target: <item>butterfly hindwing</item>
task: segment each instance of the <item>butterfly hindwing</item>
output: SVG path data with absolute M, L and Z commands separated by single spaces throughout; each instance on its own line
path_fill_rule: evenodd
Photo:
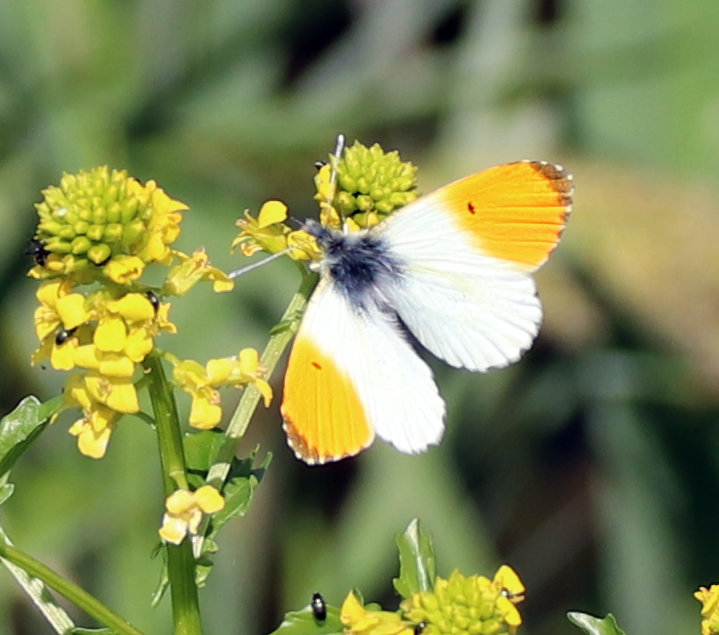
M 297 456 L 309 463 L 323 463 L 356 454 L 371 443 L 375 433 L 405 452 L 418 452 L 439 441 L 443 431 L 444 403 L 439 395 L 430 370 L 406 341 L 392 318 L 375 307 L 370 311 L 355 306 L 329 277 L 323 277 L 313 295 L 301 324 L 290 356 L 285 382 L 282 412 L 289 441 Z

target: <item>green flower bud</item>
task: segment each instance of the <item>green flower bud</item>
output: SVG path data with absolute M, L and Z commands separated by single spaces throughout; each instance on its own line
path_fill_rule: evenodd
M 456 571 L 451 574 L 449 579 L 437 578 L 434 589 L 416 594 L 404 600 L 400 606 L 404 618 L 414 623 L 424 622 L 427 626 L 423 633 L 430 635 L 449 635 L 453 633 L 465 633 L 473 635 L 514 635 L 521 622 L 521 618 L 514 604 L 498 579 L 493 580 L 475 575 L 467 578 Z
M 147 263 L 167 260 L 170 255 L 169 244 L 178 236 L 181 213 L 187 206 L 171 199 L 151 181 L 144 185 L 133 179 L 123 170 L 110 170 L 105 166 L 73 175 L 63 174 L 59 186 L 51 186 L 43 191 L 44 200 L 35 206 L 39 217 L 35 238 L 49 254 L 30 273 L 35 277 L 66 276 L 73 277 L 75 283 L 84 283 L 108 277 L 115 281 L 137 279 Z M 128 274 L 119 263 L 131 263 L 132 273 Z
M 332 203 L 343 217 L 352 216 L 359 226 L 363 226 L 359 215 L 355 219 L 354 214 L 363 213 L 377 213 L 380 219 L 417 198 L 416 183 L 416 167 L 408 162 L 402 162 L 397 151 L 385 153 L 379 145 L 375 144 L 369 148 L 356 141 L 353 146 L 346 149 L 337 169 L 337 183 L 338 189 Z

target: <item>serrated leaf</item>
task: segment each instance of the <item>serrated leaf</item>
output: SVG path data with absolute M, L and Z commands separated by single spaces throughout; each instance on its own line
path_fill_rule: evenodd
M 412 594 L 430 590 L 434 587 L 436 575 L 436 561 L 431 536 L 420 529 L 419 519 L 414 518 L 403 533 L 396 536 L 396 542 L 399 552 L 400 569 L 399 576 L 393 580 L 393 584 L 398 593 L 406 598 L 411 597 Z
M 230 474 L 223 490 L 223 495 L 225 499 L 225 507 L 213 516 L 210 530 L 206 536 L 213 540 L 220 529 L 230 518 L 243 516 L 249 508 L 255 489 L 260 482 L 273 456 L 269 452 L 260 467 L 252 469 L 253 455 L 243 460 L 235 459 L 230 470 Z
M 244 460 L 234 459 L 229 474 L 227 482 L 223 490 L 223 495 L 225 499 L 225 507 L 213 516 L 209 528 L 202 545 L 202 554 L 197 560 L 195 579 L 198 586 L 204 586 L 213 566 L 213 562 L 211 556 L 219 550 L 216 540 L 216 536 L 224 524 L 233 517 L 243 516 L 249 508 L 255 489 L 261 480 L 272 458 L 272 454 L 268 452 L 259 468 L 252 468 L 257 449 Z
M 619 628 L 613 615 L 610 613 L 604 618 L 598 618 L 591 615 L 579 612 L 570 612 L 566 614 L 570 621 L 581 628 L 588 635 L 626 635 L 624 631 Z
M 288 612 L 279 627 L 268 635 L 328 635 L 332 634 L 341 635 L 343 632 L 343 628 L 340 618 L 340 609 L 336 607 L 332 607 L 327 605 L 327 618 L 322 622 L 316 620 L 310 607 L 306 607 L 299 611 Z
M 43 404 L 35 396 L 29 396 L 22 400 L 15 409 L 0 420 L 0 475 L 7 473 L 18 459 L 47 425 L 52 417 L 62 406 L 63 401 L 61 395 Z

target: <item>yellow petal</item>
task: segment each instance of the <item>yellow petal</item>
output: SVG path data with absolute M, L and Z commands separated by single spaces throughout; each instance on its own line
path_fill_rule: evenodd
M 85 385 L 90 395 L 94 400 L 98 401 L 119 412 L 126 413 L 134 413 L 139 411 L 139 405 L 135 388 L 132 382 L 126 379 L 107 378 L 94 372 L 88 373 L 85 377 Z
M 85 345 L 77 346 L 74 350 L 74 363 L 78 366 L 90 369 L 98 369 L 100 361 L 97 347 L 93 344 L 87 344 Z
M 184 520 L 164 514 L 163 523 L 158 532 L 162 540 L 176 545 L 180 544 L 186 535 L 187 527 L 186 523 Z
M 265 407 L 269 407 L 272 400 L 273 394 L 272 389 L 268 382 L 260 378 L 256 378 L 253 383 L 259 391 L 263 398 L 264 403 Z
M 287 217 L 287 206 L 282 202 L 275 200 L 271 200 L 264 203 L 261 208 L 258 217 L 258 227 L 263 228 L 275 223 L 284 221 Z
M 110 279 L 119 284 L 126 284 L 138 279 L 142 274 L 145 268 L 145 263 L 139 258 L 135 256 L 122 255 L 112 257 L 110 261 L 104 266 L 103 271 Z
M 101 351 L 114 352 L 120 352 L 125 348 L 127 330 L 125 322 L 121 317 L 115 316 L 106 316 L 101 320 L 96 329 L 93 339 L 94 343 Z
M 41 305 L 34 310 L 34 324 L 36 334 L 39 340 L 42 340 L 50 334 L 55 332 L 60 323 L 59 317 L 54 309 L 52 309 L 45 305 Z
M 165 507 L 167 512 L 176 516 L 183 514 L 192 509 L 195 503 L 193 495 L 191 492 L 185 489 L 178 489 L 166 498 Z
M 85 424 L 76 436 L 78 441 L 78 450 L 85 456 L 98 459 L 104 456 L 108 445 L 112 430 L 108 427 L 99 432 L 95 432 L 90 424 Z
M 41 303 L 55 309 L 57 300 L 61 293 L 62 286 L 62 282 L 58 280 L 54 281 L 48 282 L 40 286 L 36 292 L 36 297 Z
M 76 405 L 85 410 L 90 410 L 93 406 L 93 400 L 91 395 L 87 389 L 84 379 L 84 375 L 80 374 L 73 374 L 67 381 L 64 392 L 64 400 L 71 405 Z
M 216 386 L 225 383 L 234 369 L 236 363 L 234 360 L 227 358 L 209 360 L 206 365 L 206 369 L 207 381 L 211 384 Z
M 120 314 L 126 319 L 130 321 L 138 321 L 151 320 L 155 314 L 154 307 L 148 298 L 144 294 L 136 293 L 129 293 L 124 296 L 112 304 L 111 310 Z
M 241 373 L 248 375 L 252 375 L 257 371 L 259 364 L 259 355 L 256 349 L 248 348 L 240 350 L 238 357 Z
M 85 308 L 85 297 L 80 294 L 74 293 L 65 296 L 58 299 L 56 307 L 59 316 L 66 329 L 73 329 L 90 319 L 90 314 Z
M 135 364 L 129 357 L 119 354 L 105 353 L 101 358 L 98 369 L 101 374 L 110 377 L 117 377 L 128 378 L 133 376 L 135 369 Z
M 106 402 L 109 407 L 119 412 L 126 413 L 135 413 L 139 411 L 139 404 L 135 387 L 131 382 L 121 382 L 113 383 L 113 389 Z
M 75 345 L 73 341 L 66 341 L 62 346 L 54 345 L 52 348 L 50 356 L 50 361 L 53 368 L 60 370 L 72 370 L 75 366 L 74 357 Z
M 516 572 L 512 568 L 507 565 L 502 565 L 496 572 L 494 579 L 500 586 L 500 588 L 504 589 L 513 595 L 520 595 L 525 592 L 525 587 Z
M 195 501 L 201 510 L 206 513 L 214 513 L 224 508 L 225 502 L 220 493 L 213 487 L 209 485 L 204 485 L 194 492 Z
M 124 352 L 133 361 L 139 363 L 151 352 L 154 347 L 154 341 L 149 335 L 147 329 L 143 328 L 131 330 L 126 340 Z
M 207 399 L 203 397 L 195 397 L 192 402 L 191 410 L 189 418 L 190 425 L 199 429 L 212 429 L 220 422 L 222 415 L 221 407 L 215 403 L 212 403 Z

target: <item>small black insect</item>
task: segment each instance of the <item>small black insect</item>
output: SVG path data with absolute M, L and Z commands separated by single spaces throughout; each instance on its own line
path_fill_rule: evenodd
M 414 630 L 414 635 L 422 635 L 427 626 L 426 622 L 422 621 L 415 625 Z
M 56 332 L 55 339 L 55 343 L 59 346 L 65 343 L 74 333 L 76 329 L 69 329 L 61 328 Z
M 153 290 L 149 290 L 146 292 L 146 296 L 152 305 L 156 314 L 158 312 L 161 304 L 161 299 Z
M 311 606 L 312 612 L 314 617 L 317 621 L 324 622 L 327 616 L 327 610 L 325 601 L 323 597 L 320 593 L 314 593 L 312 597 Z
M 24 253 L 33 257 L 39 266 L 44 266 L 47 260 L 47 257 L 50 253 L 45 247 L 44 243 L 38 238 L 32 238 Z

